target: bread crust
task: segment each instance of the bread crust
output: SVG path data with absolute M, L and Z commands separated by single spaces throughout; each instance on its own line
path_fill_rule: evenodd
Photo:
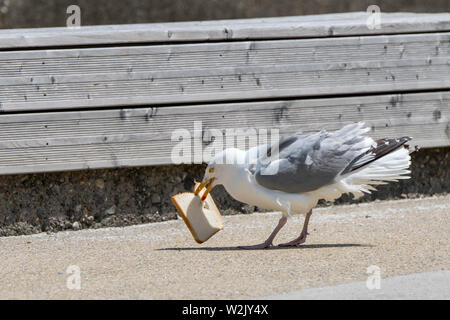
M 219 216 L 221 227 L 213 233 L 206 239 L 202 241 L 199 238 L 193 227 L 190 222 L 186 214 L 180 204 L 179 204 L 177 199 L 186 195 L 192 195 L 196 197 L 201 197 L 202 193 L 196 196 L 191 192 L 183 192 L 185 193 L 180 193 L 173 196 L 171 198 L 172 203 L 175 205 L 179 214 L 185 223 L 192 235 L 194 239 L 197 243 L 201 244 L 205 242 L 219 231 L 224 229 L 222 217 L 217 207 L 210 194 L 209 193 L 205 200 L 209 206 L 211 206 L 213 210 L 219 213 L 218 218 Z

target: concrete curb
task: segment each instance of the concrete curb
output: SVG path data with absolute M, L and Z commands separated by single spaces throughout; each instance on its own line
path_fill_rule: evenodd
M 418 299 L 431 300 L 442 300 L 440 299 L 450 300 L 450 270 L 441 270 L 443 271 L 425 272 L 393 277 L 380 280 L 380 288 L 368 289 L 366 282 L 364 281 L 325 287 L 308 289 L 264 297 L 261 299 L 288 300 L 364 300 L 390 300 L 403 299 L 414 300 Z

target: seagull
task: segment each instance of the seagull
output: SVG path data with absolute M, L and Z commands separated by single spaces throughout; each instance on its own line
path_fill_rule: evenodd
M 282 215 L 277 225 L 267 239 L 260 244 L 239 247 L 243 249 L 264 249 L 273 246 L 273 240 L 292 214 L 305 214 L 304 225 L 298 237 L 289 242 L 278 245 L 285 247 L 298 246 L 305 242 L 308 234 L 308 225 L 313 209 L 321 198 L 331 202 L 346 193 L 353 194 L 357 198 L 376 189 L 375 186 L 409 178 L 411 161 L 410 153 L 405 144 L 411 137 L 374 140 L 365 134 L 371 129 L 366 127 L 363 122 L 347 124 L 339 130 L 332 132 L 323 131 L 307 134 L 298 134 L 282 136 L 276 143 L 257 146 L 246 151 L 234 148 L 228 148 L 214 156 L 207 166 L 203 180 L 194 192 L 197 194 L 206 187 L 202 201 L 216 185 L 223 185 L 227 192 L 238 201 L 269 210 L 281 211 Z

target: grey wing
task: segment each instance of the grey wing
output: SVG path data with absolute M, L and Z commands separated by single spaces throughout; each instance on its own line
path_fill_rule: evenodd
M 324 130 L 318 133 L 299 136 L 292 136 L 282 137 L 279 143 L 273 145 L 268 148 L 268 154 L 260 157 L 254 171 L 255 178 L 258 184 L 270 189 L 291 193 L 298 193 L 311 191 L 334 182 L 336 177 L 349 165 L 351 161 L 368 150 L 374 142 L 371 138 L 362 135 L 370 129 L 363 128 L 363 123 L 359 123 L 346 126 L 339 130 L 330 134 Z

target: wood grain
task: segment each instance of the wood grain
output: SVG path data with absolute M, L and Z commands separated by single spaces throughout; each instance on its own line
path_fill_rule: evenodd
M 346 124 L 357 121 L 364 121 L 373 129 L 369 134 L 375 138 L 409 136 L 414 137 L 412 144 L 422 147 L 441 147 L 450 145 L 450 91 L 399 95 L 382 95 L 320 99 L 306 99 L 243 103 L 123 109 L 94 111 L 60 112 L 1 115 L 0 120 L 0 174 L 8 174 L 132 166 L 171 164 L 171 153 L 178 140 L 172 142 L 172 132 L 183 129 L 190 134 L 191 139 L 192 152 L 203 150 L 211 143 L 211 129 L 218 129 L 226 140 L 227 129 L 279 129 L 281 134 L 306 133 L 322 129 L 335 130 Z M 194 124 L 201 121 L 201 126 Z
M 86 27 L 0 30 L 0 174 L 10 174 L 167 164 L 173 163 L 171 153 L 177 142 L 171 135 L 178 129 L 190 135 L 191 155 L 214 144 L 213 137 L 218 131 L 222 140 L 233 135 L 228 129 L 277 129 L 281 134 L 306 133 L 326 128 L 331 131 L 355 121 L 364 121 L 372 128 L 371 135 L 375 138 L 405 136 L 414 136 L 413 144 L 423 147 L 442 147 L 450 145 L 450 14 L 382 13 L 381 28 L 370 30 L 366 24 L 368 15 L 364 12 L 295 17 Z M 201 162 L 201 158 L 191 157 L 192 162 Z
M 0 52 L 0 112 L 21 112 L 41 110 L 58 110 L 78 108 L 105 108 L 115 106 L 128 106 L 207 102 L 219 102 L 296 97 L 425 90 L 450 88 L 450 33 L 425 34 L 269 41 L 146 46 L 128 47 Z
M 254 19 L 245 19 L 145 24 L 94 26 L 85 26 L 77 28 L 48 28 L 0 30 L 0 49 L 36 47 L 55 47 L 89 45 L 100 45 L 146 43 L 156 43 L 160 42 L 169 43 L 186 42 L 275 39 L 284 39 L 360 35 L 408 33 L 446 31 L 450 31 L 450 13 L 426 14 L 402 13 L 381 13 L 380 28 L 371 30 L 367 26 L 368 13 L 364 12 L 347 13 Z

